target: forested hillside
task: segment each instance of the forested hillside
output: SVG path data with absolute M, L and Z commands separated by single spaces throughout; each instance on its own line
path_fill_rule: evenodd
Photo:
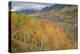
M 23 52 L 38 51 L 52 50 L 69 49 L 76 49 L 78 46 L 77 47 L 78 43 L 77 38 L 78 40 L 77 33 L 78 32 L 77 29 L 78 25 L 77 24 L 77 19 L 78 21 L 77 15 L 78 15 L 77 13 L 78 9 L 77 11 L 77 6 L 75 5 L 67 5 L 65 6 L 61 6 L 61 9 L 60 7 L 58 8 L 51 8 L 54 7 L 54 6 L 42 9 L 41 11 L 31 14 L 18 13 L 15 11 L 16 12 L 11 12 L 11 52 Z

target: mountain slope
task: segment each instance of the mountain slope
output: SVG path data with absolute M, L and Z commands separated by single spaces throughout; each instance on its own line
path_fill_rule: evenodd
M 45 10 L 45 12 L 48 11 L 59 9 L 61 9 L 65 7 L 65 5 L 61 4 L 55 4 L 49 7 L 46 7 L 41 10 L 42 11 L 44 12 Z
M 17 11 L 15 12 L 20 13 L 28 14 L 32 14 L 38 12 L 39 12 L 39 10 L 31 9 L 22 9 L 24 10 Z
M 11 49 L 12 51 L 10 52 L 23 52 L 38 51 L 54 50 L 67 49 L 74 49 L 78 48 L 78 33 L 77 35 L 78 31 L 78 16 L 77 18 L 78 12 L 78 7 L 75 5 L 62 5 L 54 4 L 56 5 L 51 5 L 53 6 L 43 8 L 41 11 L 32 9 L 28 9 L 22 10 L 18 12 L 17 11 L 11 12 Z M 26 14 L 23 14 L 24 13 Z

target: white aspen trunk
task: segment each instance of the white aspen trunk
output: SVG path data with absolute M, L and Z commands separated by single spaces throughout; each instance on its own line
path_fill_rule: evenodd
M 44 46 L 43 45 L 43 40 L 41 41 L 41 45 L 40 49 L 42 50 Z
M 26 42 L 26 40 L 25 33 L 23 31 L 24 42 Z
M 29 43 L 30 38 L 29 40 L 29 34 L 28 37 L 28 45 Z

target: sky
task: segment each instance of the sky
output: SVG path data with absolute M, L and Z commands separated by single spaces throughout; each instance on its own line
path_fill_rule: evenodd
M 54 4 L 44 3 L 46 4 L 40 3 L 36 3 L 24 2 L 16 1 L 12 1 L 12 4 L 11 11 L 19 11 L 25 9 L 31 9 L 40 10 L 45 7 L 47 7 L 52 5 Z

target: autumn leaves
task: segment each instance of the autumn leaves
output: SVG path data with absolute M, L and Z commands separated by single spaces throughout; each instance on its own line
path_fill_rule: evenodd
M 41 19 L 38 20 L 32 16 L 23 14 L 12 13 L 11 21 L 12 25 L 11 24 L 12 32 L 11 30 L 12 34 L 12 37 L 11 35 L 12 38 L 11 37 L 12 42 L 12 52 L 24 51 L 32 51 L 47 50 L 51 50 L 66 49 L 70 49 L 71 47 L 70 41 L 67 36 L 68 35 L 64 32 L 64 28 L 58 24 L 54 22 L 48 21 L 50 20 L 43 19 L 39 20 Z M 18 51 L 17 50 L 18 48 Z

